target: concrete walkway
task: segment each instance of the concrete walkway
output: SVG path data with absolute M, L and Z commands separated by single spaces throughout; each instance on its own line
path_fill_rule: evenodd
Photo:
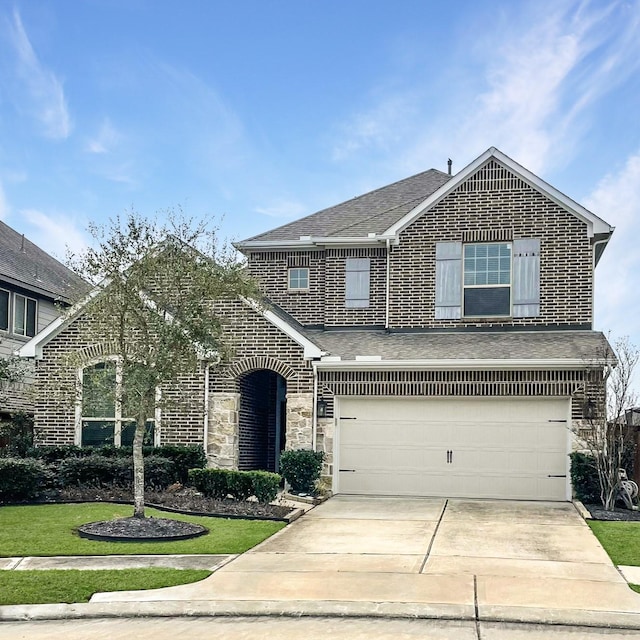
M 211 577 L 197 583 L 148 591 L 99 593 L 86 605 L 41 605 L 29 608 L 1 607 L 0 618 L 201 615 L 304 615 L 405 617 L 603 626 L 640 629 L 640 596 L 631 591 L 572 504 L 498 501 L 336 497 L 316 508 L 251 551 L 225 562 Z

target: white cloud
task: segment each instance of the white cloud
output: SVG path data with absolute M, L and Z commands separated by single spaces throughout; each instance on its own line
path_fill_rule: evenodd
M 423 88 L 398 89 L 399 81 L 389 90 L 380 91 L 372 103 L 348 120 L 332 150 L 333 160 L 344 162 L 352 158 L 370 161 L 370 153 L 380 150 L 403 172 L 417 172 L 433 165 L 432 158 L 441 158 L 443 169 L 447 157 L 453 157 L 456 171 L 490 146 L 496 146 L 536 173 L 546 172 L 555 166 L 561 166 L 572 153 L 585 129 L 582 120 L 595 102 L 640 68 L 640 13 L 636 5 L 591 3 L 578 0 L 560 3 L 555 0 L 529 3 L 517 3 L 482 25 L 483 36 L 473 32 L 460 39 L 464 66 L 452 51 L 450 65 L 445 61 L 436 69 L 425 60 L 426 71 Z
M 635 343 L 640 345 L 640 299 L 637 294 L 640 289 L 640 253 L 638 249 L 638 239 L 640 235 L 640 151 L 628 158 L 621 170 L 616 174 L 610 174 L 603 178 L 584 204 L 592 211 L 606 220 L 616 228 L 611 240 L 605 251 L 596 271 L 596 327 L 606 331 L 610 329 L 615 336 L 629 335 Z
M 121 135 L 113 125 L 109 118 L 105 118 L 101 124 L 99 129 L 96 135 L 87 141 L 86 149 L 89 153 L 98 154 L 106 154 L 112 151 L 114 147 L 118 144 L 122 137 Z
M 17 72 L 28 93 L 29 106 L 27 108 L 41 124 L 44 135 L 53 139 L 63 139 L 68 137 L 71 131 L 71 121 L 62 83 L 54 73 L 48 69 L 40 62 L 24 28 L 20 15 L 16 9 L 13 14 L 13 20 L 9 30 L 9 35 L 17 56 Z
M 297 201 L 284 199 L 277 199 L 268 206 L 255 208 L 255 211 L 264 215 L 277 218 L 296 218 L 301 216 L 307 212 L 307 210 L 303 204 Z
M 30 227 L 26 232 L 31 241 L 47 252 L 63 261 L 68 249 L 77 254 L 88 247 L 89 240 L 85 233 L 79 229 L 77 223 L 73 218 L 63 215 L 50 215 L 36 209 L 24 209 L 19 214 Z

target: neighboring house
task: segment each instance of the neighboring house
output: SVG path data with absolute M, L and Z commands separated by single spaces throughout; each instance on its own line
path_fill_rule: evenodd
M 568 461 L 573 429 L 579 427 L 583 414 L 602 394 L 602 368 L 611 362 L 605 336 L 592 330 L 594 268 L 613 231 L 611 226 L 492 147 L 454 177 L 432 169 L 236 244 L 271 304 L 263 309 L 243 300 L 219 306 L 234 344 L 234 361 L 215 366 L 206 362 L 173 393 L 193 397 L 192 410 L 157 415 L 156 439 L 165 443 L 204 443 L 210 463 L 218 467 L 276 469 L 283 448 L 312 448 L 326 452 L 325 476 L 337 493 L 566 500 L 571 496 Z M 37 358 L 38 377 L 47 378 L 53 353 L 70 350 L 86 355 L 87 368 L 108 357 L 108 347 L 78 344 L 73 317 L 40 334 L 21 350 L 23 355 Z M 52 444 L 83 443 L 91 418 L 72 408 L 41 401 L 35 413 L 40 441 Z M 121 426 L 115 416 L 111 440 L 119 442 Z
M 87 290 L 87 284 L 58 261 L 0 220 L 0 358 L 9 359 L 34 336 L 59 316 L 61 307 L 67 306 L 72 298 L 77 296 L 79 291 Z M 27 366 L 21 381 L 9 384 L 5 381 L 0 382 L 0 418 L 5 418 L 18 411 L 33 412 L 33 400 L 29 392 L 34 372 Z

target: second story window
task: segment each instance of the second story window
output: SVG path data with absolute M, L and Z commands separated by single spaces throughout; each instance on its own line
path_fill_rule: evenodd
M 36 335 L 37 313 L 37 303 L 35 299 L 28 298 L 19 294 L 15 294 L 14 299 L 14 317 L 13 332 L 18 335 L 32 337 Z
M 5 290 L 0 290 L 0 330 L 5 331 L 9 331 L 9 307 L 10 293 Z
M 288 272 L 288 286 L 289 290 L 309 290 L 309 267 L 297 267 L 295 268 L 290 268 Z
M 369 307 L 370 287 L 370 258 L 347 258 L 345 262 L 345 307 L 350 308 L 364 308 Z
M 479 317 L 496 316 L 511 316 L 511 245 L 507 243 L 497 243 L 495 244 L 469 244 L 464 246 L 464 274 L 463 315 Z

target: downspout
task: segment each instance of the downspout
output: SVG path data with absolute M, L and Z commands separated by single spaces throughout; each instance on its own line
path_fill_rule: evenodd
M 312 360 L 313 378 L 313 394 L 312 421 L 312 449 L 315 453 L 316 450 L 317 438 L 317 407 L 318 385 L 318 377 L 317 373 L 316 362 Z
M 203 445 L 205 456 L 207 456 L 208 448 L 209 414 L 209 392 L 210 370 L 211 362 L 209 360 L 205 361 L 204 380 L 204 405 L 203 428 Z
M 390 283 L 390 240 L 388 237 L 386 240 L 387 263 L 386 261 L 386 286 L 385 319 L 385 330 L 389 330 L 390 301 L 390 289 L 389 291 Z

